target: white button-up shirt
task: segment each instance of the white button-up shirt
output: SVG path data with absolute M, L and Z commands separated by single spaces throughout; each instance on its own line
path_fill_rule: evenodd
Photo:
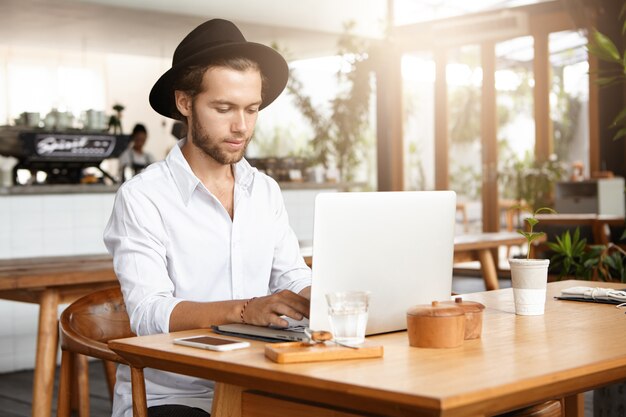
M 114 268 L 120 282 L 132 329 L 138 335 L 168 333 L 171 310 L 181 301 L 220 301 L 261 296 L 287 289 L 297 293 L 311 284 L 311 274 L 300 253 L 297 239 L 290 226 L 279 186 L 274 180 L 251 167 L 245 159 L 234 165 L 234 215 L 232 219 L 217 198 L 209 192 L 193 173 L 181 151 L 184 140 L 171 150 L 165 161 L 152 164 L 144 172 L 121 186 L 117 193 L 112 214 L 104 233 L 104 241 L 114 260 Z M 213 393 L 213 382 L 154 370 L 145 369 L 148 406 L 163 404 L 184 404 L 210 411 Z M 113 417 L 133 415 L 129 368 L 121 365 L 118 370 L 113 410 Z

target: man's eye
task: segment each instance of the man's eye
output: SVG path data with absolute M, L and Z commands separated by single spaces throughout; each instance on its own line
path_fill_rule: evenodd
M 227 113 L 229 110 L 229 108 L 217 108 L 217 112 L 222 113 Z
M 259 111 L 258 108 L 249 108 L 248 111 L 248 113 L 253 114 L 257 113 Z

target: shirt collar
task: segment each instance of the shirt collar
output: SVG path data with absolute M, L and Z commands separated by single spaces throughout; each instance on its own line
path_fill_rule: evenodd
M 197 187 L 201 185 L 201 181 L 196 177 L 182 153 L 182 148 L 188 139 L 181 139 L 172 149 L 166 158 L 166 162 L 185 205 L 187 205 L 193 193 Z M 254 177 L 257 169 L 251 166 L 248 161 L 243 158 L 233 166 L 233 171 L 235 179 L 235 184 L 240 187 L 245 191 L 250 191 L 254 182 Z

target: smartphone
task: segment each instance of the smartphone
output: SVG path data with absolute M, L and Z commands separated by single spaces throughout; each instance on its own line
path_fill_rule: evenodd
M 203 349 L 218 351 L 228 351 L 238 349 L 246 348 L 250 346 L 249 342 L 209 336 L 197 336 L 193 337 L 174 339 L 174 344 L 200 348 Z

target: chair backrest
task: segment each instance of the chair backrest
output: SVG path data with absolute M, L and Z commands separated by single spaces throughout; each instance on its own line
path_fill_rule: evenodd
M 116 287 L 94 292 L 83 297 L 70 304 L 63 312 L 60 319 L 60 339 L 62 349 L 89 356 L 126 364 L 125 360 L 107 347 L 108 340 L 135 336 L 131 329 L 120 287 Z

